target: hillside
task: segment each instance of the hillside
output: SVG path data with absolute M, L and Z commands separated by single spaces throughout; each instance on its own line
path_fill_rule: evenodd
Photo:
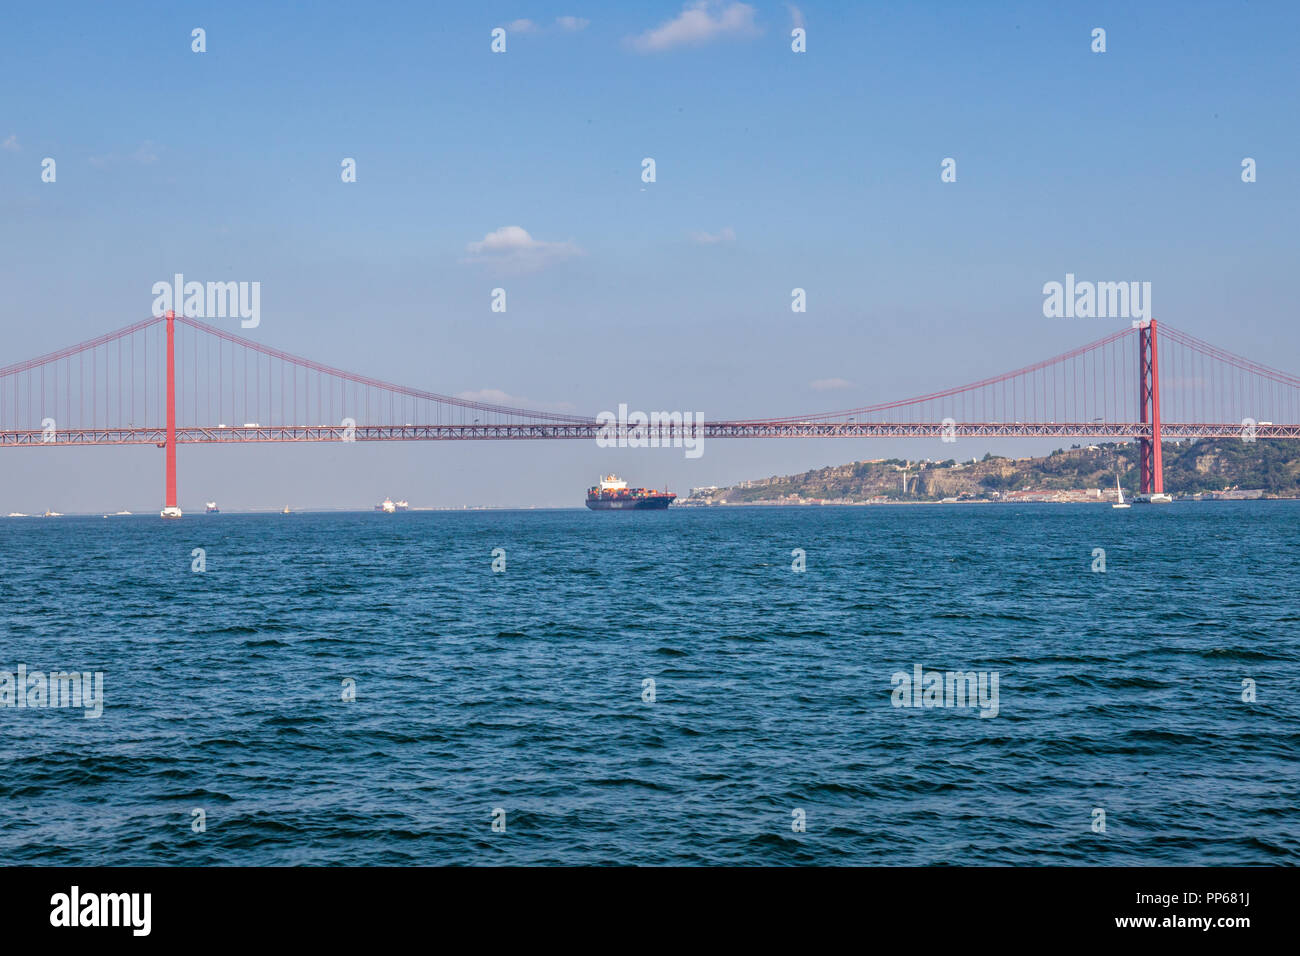
M 759 502 L 820 500 L 830 502 L 976 500 L 999 500 L 1009 498 L 1052 497 L 1062 500 L 1093 500 L 1113 493 L 1116 472 L 1128 497 L 1139 491 L 1138 445 L 1131 443 L 1078 446 L 1039 458 L 1010 459 L 987 454 L 982 460 L 910 461 L 887 459 L 854 462 L 789 476 L 775 476 L 717 489 L 700 490 L 684 502 L 688 504 L 738 504 Z M 1226 495 L 1230 497 L 1300 497 L 1300 443 L 1277 440 L 1248 443 L 1235 438 L 1163 444 L 1165 490 L 1174 495 Z

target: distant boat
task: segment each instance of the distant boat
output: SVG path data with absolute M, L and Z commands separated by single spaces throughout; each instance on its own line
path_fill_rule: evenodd
M 1161 492 L 1154 492 L 1147 494 L 1140 494 L 1134 499 L 1136 504 L 1171 504 L 1172 498 L 1169 494 Z
M 286 515 L 291 513 L 291 509 L 286 505 L 283 509 L 281 513 Z
M 205 503 L 205 513 L 220 513 L 220 510 L 215 501 L 210 501 Z
M 133 514 L 129 511 L 123 510 L 113 514 L 120 516 L 125 516 Z
M 24 513 L 16 512 L 10 512 L 7 516 L 12 518 L 15 517 L 27 517 L 30 516 Z
M 1123 496 L 1119 481 L 1119 477 L 1117 473 L 1116 478 L 1117 503 L 1112 504 L 1112 508 L 1117 509 L 1127 509 L 1131 508 L 1131 505 L 1125 502 Z
M 409 502 L 405 500 L 398 500 L 395 504 L 396 510 L 409 510 Z
M 398 507 L 390 498 L 385 498 L 383 502 L 375 506 L 375 511 L 381 511 L 385 513 L 394 513 Z

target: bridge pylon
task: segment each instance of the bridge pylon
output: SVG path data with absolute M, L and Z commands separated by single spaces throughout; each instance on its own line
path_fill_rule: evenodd
M 1149 501 L 1167 501 L 1163 487 L 1157 324 L 1155 318 L 1138 324 L 1139 376 L 1139 422 L 1151 425 L 1150 437 L 1140 435 L 1140 492 Z
M 160 515 L 164 518 L 180 518 L 183 514 L 177 503 L 176 458 L 175 365 L 175 312 L 170 310 L 165 313 L 166 329 L 166 432 L 165 455 L 165 503 Z

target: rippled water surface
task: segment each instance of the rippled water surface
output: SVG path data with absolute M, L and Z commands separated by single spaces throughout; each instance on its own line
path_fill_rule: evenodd
M 106 704 L 99 720 L 75 710 L 0 708 L 0 851 L 6 861 L 93 864 L 561 863 L 718 864 L 1263 864 L 1300 862 L 1300 503 L 1250 502 L 1153 507 L 1013 506 L 673 510 L 665 513 L 514 512 L 158 517 L 0 519 L 0 669 L 103 671 Z M 999 710 L 893 707 L 891 676 L 923 668 L 998 672 Z M 193 548 L 206 549 L 206 573 L 191 572 Z M 807 572 L 791 571 L 794 548 L 806 550 Z M 1243 679 L 1256 681 L 1258 701 L 1243 703 Z M 506 549 L 504 573 L 492 572 L 493 548 Z M 492 832 L 493 809 L 505 810 L 506 833 Z M 1092 572 L 1095 548 L 1105 548 L 1106 573 Z M 1093 833 L 1094 808 L 1106 811 L 1106 833 Z M 793 810 L 805 811 L 807 832 L 792 832 Z M 194 809 L 205 811 L 206 832 L 193 832 Z M 347 678 L 355 681 L 356 701 L 342 701 Z

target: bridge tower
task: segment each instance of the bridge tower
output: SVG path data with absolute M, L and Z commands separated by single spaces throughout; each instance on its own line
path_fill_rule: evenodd
M 166 326 L 166 431 L 165 454 L 165 505 L 160 515 L 164 518 L 181 518 L 182 512 L 177 505 L 176 458 L 175 370 L 175 312 L 170 310 L 165 314 Z
M 1139 401 L 1140 423 L 1151 423 L 1151 437 L 1140 437 L 1140 493 L 1149 496 L 1163 496 L 1163 485 L 1158 363 L 1157 324 L 1155 318 L 1145 322 L 1136 323 L 1138 329 L 1139 367 Z

